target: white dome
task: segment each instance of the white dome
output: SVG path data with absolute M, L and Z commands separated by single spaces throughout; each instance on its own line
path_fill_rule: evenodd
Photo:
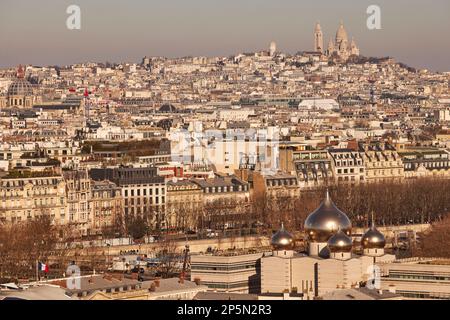
M 341 23 L 337 31 L 336 36 L 336 43 L 338 43 L 338 44 L 344 41 L 347 42 L 348 42 L 348 36 L 346 31 L 342 22 Z

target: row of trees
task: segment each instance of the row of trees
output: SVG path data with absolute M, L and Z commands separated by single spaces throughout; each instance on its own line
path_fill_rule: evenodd
M 400 225 L 418 223 L 430 223 L 440 220 L 450 212 L 450 183 L 450 179 L 440 179 L 422 178 L 399 181 L 390 181 L 352 185 L 348 184 L 330 185 L 328 189 L 333 200 L 340 209 L 347 213 L 355 227 L 368 227 L 373 212 L 377 225 Z M 177 208 L 173 219 L 167 214 L 165 224 L 179 230 L 201 230 L 206 228 L 219 229 L 225 226 L 249 228 L 257 222 L 269 229 L 277 229 L 282 222 L 292 230 L 301 230 L 306 217 L 318 207 L 325 197 L 326 186 L 312 190 L 302 190 L 299 197 L 279 196 L 267 197 L 263 194 L 254 194 L 252 198 L 245 201 L 216 200 L 192 211 L 188 206 Z M 151 230 L 148 218 L 131 218 L 126 224 L 126 229 L 129 234 L 136 238 L 148 232 L 159 232 L 160 230 Z
M 431 231 L 424 234 L 420 241 L 418 245 L 412 248 L 412 256 L 435 257 L 450 258 L 450 216 L 446 216 L 445 218 L 440 221 L 435 222 L 432 226 Z
M 46 262 L 49 256 L 55 253 L 57 243 L 64 234 L 65 230 L 56 228 L 52 223 L 49 215 L 42 215 L 34 220 L 16 224 L 0 225 L 0 280 L 22 279 L 34 278 L 36 274 L 36 265 L 37 261 Z
M 377 225 L 400 225 L 416 223 L 429 223 L 443 219 L 450 211 L 450 180 L 444 179 L 433 179 L 423 178 L 423 179 L 374 183 L 354 185 L 345 184 L 329 186 L 330 195 L 337 206 L 349 216 L 354 226 L 361 227 L 367 227 L 373 212 Z M 296 230 L 300 230 L 307 216 L 317 208 L 325 197 L 326 187 L 310 191 L 302 191 L 300 197 L 296 198 L 283 197 L 270 199 L 253 204 L 257 215 L 255 216 L 274 228 L 282 222 Z

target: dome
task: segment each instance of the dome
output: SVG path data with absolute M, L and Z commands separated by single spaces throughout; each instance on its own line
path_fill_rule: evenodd
M 26 80 L 22 78 L 16 80 L 9 86 L 8 91 L 8 95 L 11 96 L 30 96 L 33 94 L 32 85 Z
M 382 249 L 385 247 L 386 241 L 384 235 L 376 229 L 376 228 L 373 222 L 372 227 L 367 230 L 364 234 L 361 239 L 361 244 L 364 250 L 365 249 Z
M 353 242 L 351 238 L 340 229 L 337 233 L 330 237 L 327 244 L 330 251 L 331 252 L 351 252 L 353 244 Z
M 294 245 L 294 241 L 293 237 L 289 232 L 285 230 L 284 226 L 282 223 L 281 229 L 274 234 L 271 239 L 271 246 L 276 250 L 288 250 L 293 249 Z
M 315 32 L 321 32 L 321 26 L 319 22 L 317 22 L 315 28 Z
M 338 44 L 345 40 L 347 43 L 348 41 L 348 36 L 346 31 L 342 22 L 341 23 L 337 31 L 336 36 L 336 43 Z
M 325 199 L 317 209 L 309 215 L 305 221 L 304 227 L 310 241 L 317 242 L 326 242 L 334 233 L 340 229 L 349 236 L 350 234 L 352 225 L 350 220 L 345 213 L 338 209 L 330 198 L 328 191 L 327 191 Z

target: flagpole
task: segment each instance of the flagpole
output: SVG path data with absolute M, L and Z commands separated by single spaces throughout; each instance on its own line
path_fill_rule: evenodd
M 37 259 L 36 262 L 36 284 L 39 280 L 38 271 L 38 265 L 39 263 Z

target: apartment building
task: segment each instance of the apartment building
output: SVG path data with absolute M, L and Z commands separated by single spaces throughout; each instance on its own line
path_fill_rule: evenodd
M 313 150 L 305 145 L 280 145 L 280 169 L 288 173 L 297 175 L 299 186 L 303 189 L 314 188 L 326 184 L 333 179 L 333 172 L 331 164 L 331 158 L 327 150 Z
M 114 232 L 119 232 L 124 227 L 123 210 L 123 199 L 120 188 L 116 186 L 113 182 L 107 181 L 91 181 L 91 196 L 89 205 L 90 211 L 90 234 L 101 234 L 105 229 L 110 228 Z
M 96 181 L 108 180 L 114 183 L 120 188 L 122 197 L 124 198 L 124 220 L 138 216 L 145 217 L 154 228 L 162 227 L 165 223 L 166 187 L 164 178 L 157 174 L 157 168 L 151 167 L 111 167 L 107 168 L 97 168 L 91 169 L 89 173 L 92 179 Z
M 331 163 L 335 179 L 335 181 L 339 183 L 343 182 L 348 183 L 359 183 L 365 181 L 365 168 L 364 164 L 363 159 L 359 152 L 351 149 L 341 148 L 343 149 L 330 149 L 329 151 L 332 161 Z
M 174 227 L 193 230 L 197 229 L 199 225 L 199 220 L 203 212 L 203 191 L 200 185 L 189 180 L 177 180 L 176 178 L 167 182 L 167 188 L 166 213 L 166 217 L 169 227 Z
M 69 218 L 66 215 L 66 183 L 62 175 L 52 171 L 33 172 L 29 171 L 12 171 L 0 179 L 0 221 L 5 222 L 21 222 L 34 219 L 42 215 L 49 215 L 54 223 L 60 225 L 67 223 Z
M 450 177 L 450 152 L 441 149 L 430 147 L 407 147 L 398 152 L 403 161 L 405 176 L 406 178 L 429 177 Z
M 359 148 L 365 167 L 365 178 L 367 182 L 377 182 L 385 180 L 401 180 L 404 176 L 404 171 L 403 162 L 401 158 L 394 147 L 383 142 L 367 143 L 360 142 Z
M 90 214 L 89 204 L 91 197 L 91 182 L 87 170 L 63 170 L 63 177 L 66 183 L 67 210 L 68 218 L 68 223 L 76 226 L 81 235 L 87 235 L 91 219 Z

